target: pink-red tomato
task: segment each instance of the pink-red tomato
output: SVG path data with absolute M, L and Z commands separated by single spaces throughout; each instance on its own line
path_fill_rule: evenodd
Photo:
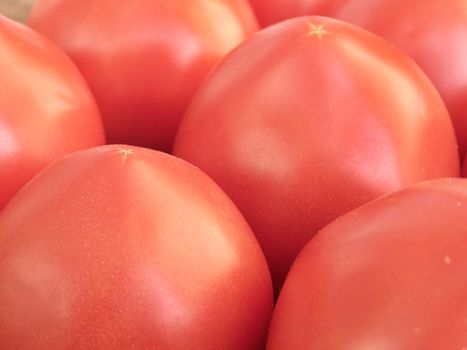
M 180 120 L 198 84 L 217 61 L 256 30 L 257 24 L 250 6 L 246 0 L 96 0 L 37 0 L 28 24 L 53 39 L 75 62 L 89 83 L 101 110 L 109 143 L 125 143 L 144 146 L 169 151 Z
M 70 152 L 104 143 L 104 133 L 98 109 L 88 87 L 77 69 L 66 55 L 48 40 L 26 27 L 0 15 L 0 211 L 16 191 L 21 187 L 45 166 Z
M 5 208 L 0 217 L 0 349 L 58 350 L 81 349 L 105 350 L 124 349 L 189 349 L 216 350 L 263 349 L 272 305 L 272 286 L 265 259 L 247 223 L 233 204 L 217 185 L 198 169 L 169 155 L 145 149 L 122 146 L 104 146 L 73 154 L 49 167 L 23 188 Z
M 467 150 L 467 6 L 466 0 L 450 0 L 446 2 L 438 0 L 345 0 L 342 6 L 336 11 L 331 12 L 333 16 L 354 23 L 380 35 L 400 47 L 414 59 L 431 79 L 443 98 L 450 113 L 455 127 L 461 154 L 465 154 Z
M 301 17 L 264 29 L 238 48 L 218 66 L 197 92 L 181 125 L 173 153 L 202 168 L 228 193 L 246 217 L 258 238 L 268 260 L 276 287 L 280 286 L 295 256 L 314 233 L 336 217 L 374 198 L 424 179 L 459 175 L 459 163 L 454 132 L 446 108 L 434 87 L 414 62 L 393 46 L 371 33 L 346 23 L 322 17 Z
M 249 0 L 258 19 L 260 25 L 264 27 L 290 18 L 308 15 L 327 15 L 335 9 L 343 0 Z
M 273 317 L 268 340 L 268 350 L 340 350 L 345 349 L 458 350 L 465 349 L 467 345 L 466 319 L 467 307 L 467 179 L 444 179 L 423 183 L 379 199 L 347 214 L 325 228 L 308 243 L 293 265 L 281 292 Z

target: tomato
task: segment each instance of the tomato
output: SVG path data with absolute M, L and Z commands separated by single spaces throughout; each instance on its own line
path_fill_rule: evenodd
M 69 59 L 53 44 L 30 29 L 0 15 L 0 174 L 0 211 L 15 192 L 44 167 L 62 156 L 70 152 L 104 143 L 104 133 L 98 109 L 88 87 L 77 69 Z
M 247 219 L 257 236 L 269 262 L 276 288 L 280 286 L 295 256 L 314 233 L 336 217 L 374 198 L 424 179 L 459 175 L 459 167 L 456 141 L 448 113 L 436 90 L 420 69 L 399 50 L 368 32 L 340 21 L 318 17 L 305 17 L 287 21 L 264 30 L 242 45 L 220 64 L 199 89 L 182 122 L 173 153 L 202 168 L 229 194 Z
M 324 349 L 328 350 L 339 349 L 461 350 L 467 346 L 466 318 L 467 310 L 467 230 L 467 179 L 444 179 L 423 183 L 379 199 L 349 213 L 329 225 L 308 243 L 293 265 L 282 290 L 273 316 L 267 350 L 284 349 Z
M 260 24 L 263 27 L 291 18 L 308 15 L 327 15 L 333 11 L 343 0 L 286 0 L 288 1 L 280 0 L 249 0 L 254 10 Z
M 272 305 L 272 286 L 265 259 L 251 230 L 237 209 L 217 185 L 198 169 L 169 155 L 149 150 L 124 146 L 103 146 L 70 155 L 42 172 L 18 193 L 0 217 L 0 349 L 64 350 L 71 349 L 263 349 Z
M 38 0 L 34 7 L 28 24 L 53 39 L 76 63 L 89 83 L 101 110 L 109 143 L 125 143 L 144 146 L 169 151 L 180 120 L 198 84 L 217 61 L 257 29 L 257 24 L 247 0 L 205 0 L 201 1 L 183 0 Z
M 462 156 L 467 152 L 467 66 L 466 62 L 467 52 L 467 2 L 463 0 L 451 0 L 447 3 L 437 0 L 415 0 L 411 1 L 401 0 L 346 0 L 332 15 L 361 26 L 378 34 L 400 47 L 416 61 L 434 83 L 445 101 L 454 123 L 460 149 Z

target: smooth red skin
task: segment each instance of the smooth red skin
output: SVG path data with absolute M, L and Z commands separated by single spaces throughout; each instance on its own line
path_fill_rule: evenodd
M 300 349 L 340 349 L 457 350 L 465 348 L 467 341 L 466 323 L 467 307 L 467 230 L 467 179 L 442 179 L 420 184 L 372 202 L 343 216 L 322 230 L 304 249 L 295 262 L 284 285 L 274 312 L 268 340 L 267 350 Z
M 379 38 L 354 26 L 322 17 L 309 17 L 290 20 L 264 30 L 242 45 L 220 64 L 199 89 L 181 125 L 173 153 L 202 168 L 228 193 L 246 217 L 261 244 L 269 263 L 276 288 L 280 286 L 294 258 L 312 235 L 336 217 L 370 200 L 424 179 L 459 175 L 459 164 L 455 137 L 449 117 L 437 92 L 419 68 L 398 50 Z M 328 33 L 321 37 L 308 35 L 310 23 L 323 26 Z
M 442 96 L 451 115 L 455 127 L 461 154 L 465 155 L 467 148 L 467 67 L 466 61 L 467 53 L 467 3 L 463 0 L 451 0 L 447 3 L 437 0 L 415 0 L 411 1 L 401 0 L 345 0 L 342 6 L 331 12 L 332 16 L 342 19 L 363 27 L 383 37 L 400 47 L 416 61 L 433 82 Z
M 345 0 L 249 0 L 255 12 L 255 13 L 262 28 L 290 18 L 308 15 L 320 15 L 325 16 L 334 11 L 337 6 Z
M 179 122 L 197 86 L 217 61 L 257 30 L 257 22 L 249 5 L 246 0 L 208 0 L 204 1 L 178 0 L 38 0 L 33 9 L 28 24 L 52 39 L 75 61 L 90 85 L 102 112 L 109 143 L 126 143 L 170 151 Z
M 67 153 L 81 149 L 104 144 L 104 135 L 102 122 L 94 100 L 87 86 L 79 72 L 70 60 L 53 44 L 27 27 L 12 21 L 0 15 L 0 168 L 0 210 L 22 186 L 44 167 Z
M 64 350 L 73 349 L 264 349 L 267 328 L 272 308 L 272 287 L 266 261 L 251 230 L 237 209 L 217 185 L 198 169 L 169 155 L 138 148 L 126 153 L 118 146 L 106 146 L 73 154 L 48 168 L 20 191 L 5 209 L 0 219 L 0 349 Z

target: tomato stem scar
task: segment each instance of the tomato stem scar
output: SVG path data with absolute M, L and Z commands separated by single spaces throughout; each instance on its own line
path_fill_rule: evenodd
M 324 24 L 316 25 L 313 23 L 309 23 L 309 29 L 308 36 L 315 36 L 319 38 L 322 38 L 323 35 L 328 33 L 324 28 Z
M 122 157 L 123 161 L 127 161 L 126 160 L 130 155 L 134 155 L 134 151 L 131 149 L 122 148 L 118 148 L 118 152 Z

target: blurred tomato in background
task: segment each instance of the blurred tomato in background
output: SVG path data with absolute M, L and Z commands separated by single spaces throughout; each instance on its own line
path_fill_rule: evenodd
M 262 27 L 268 26 L 290 18 L 308 15 L 320 15 L 325 16 L 332 12 L 332 10 L 346 0 L 249 0 L 254 10 L 259 22 Z
M 52 39 L 73 59 L 89 83 L 101 110 L 109 143 L 126 143 L 170 151 L 179 122 L 197 86 L 214 64 L 257 29 L 257 24 L 247 0 L 205 0 L 201 1 L 185 0 L 37 0 L 29 20 L 29 25 Z

